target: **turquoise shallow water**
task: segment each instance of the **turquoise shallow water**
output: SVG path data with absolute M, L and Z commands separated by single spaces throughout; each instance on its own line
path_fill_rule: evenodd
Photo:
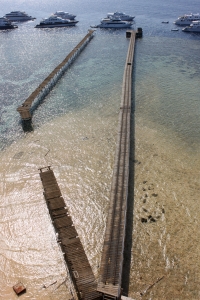
M 51 92 L 33 114 L 33 132 L 24 133 L 16 109 L 84 36 L 91 25 L 96 24 L 108 11 L 121 10 L 137 16 L 134 28 L 143 27 L 144 37 L 137 41 L 135 52 L 133 105 L 135 108 L 131 150 L 133 156 L 131 161 L 130 200 L 134 202 L 132 243 L 129 296 L 135 299 L 140 299 L 140 292 L 145 290 L 162 275 L 166 279 L 142 297 L 148 299 L 199 299 L 197 279 L 199 266 L 198 217 L 199 213 L 198 198 L 199 185 L 198 181 L 199 167 L 199 75 L 199 56 L 200 42 L 199 35 L 188 35 L 180 31 L 172 32 L 173 22 L 178 15 L 192 11 L 196 12 L 197 2 L 187 3 L 183 1 L 177 4 L 163 1 L 149 4 L 144 1 L 137 2 L 133 5 L 131 1 L 115 2 L 84 1 L 81 6 L 78 1 L 69 2 L 67 7 L 63 1 L 24 2 L 16 1 L 3 1 L 1 8 L 2 15 L 12 10 L 23 10 L 38 18 L 33 22 L 20 24 L 18 29 L 7 32 L 0 32 L 0 55 L 1 59 L 0 94 L 1 104 L 0 108 L 1 188 L 0 212 L 1 216 L 1 277 L 1 299 L 16 299 L 11 287 L 20 279 L 28 286 L 27 294 L 21 297 L 29 299 L 70 299 L 70 280 L 60 286 L 67 276 L 62 254 L 57 244 L 43 197 L 38 168 L 45 165 L 51 165 L 54 170 L 66 202 L 96 277 L 98 273 L 109 198 L 116 139 L 123 73 L 128 45 L 124 30 L 97 30 L 92 40 Z M 48 16 L 51 12 L 62 9 L 77 14 L 78 24 L 75 28 L 40 30 L 34 28 L 41 18 Z M 157 218 L 155 224 L 148 222 L 145 226 L 140 219 L 145 218 L 150 214 Z M 161 24 L 163 20 L 168 20 L 170 24 Z M 44 290 L 43 285 L 51 286 Z

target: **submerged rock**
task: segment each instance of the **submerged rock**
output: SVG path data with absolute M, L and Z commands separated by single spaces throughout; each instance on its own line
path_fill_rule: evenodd
M 147 219 L 145 218 L 141 218 L 141 222 L 143 223 L 147 223 Z

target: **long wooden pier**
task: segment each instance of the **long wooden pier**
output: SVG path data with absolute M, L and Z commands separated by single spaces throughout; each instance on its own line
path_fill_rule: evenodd
M 58 242 L 59 242 L 72 279 L 74 283 L 77 293 L 79 299 L 90 300 L 101 299 L 101 294 L 97 292 L 97 283 L 88 260 L 77 232 L 73 224 L 73 222 L 66 207 L 65 203 L 53 172 L 49 165 L 48 167 L 40 168 L 40 177 L 43 185 L 44 193 L 43 193 L 50 213 L 55 230 L 58 235 Z
M 44 80 L 35 90 L 23 103 L 22 105 L 17 108 L 17 110 L 20 114 L 22 120 L 24 121 L 29 120 L 32 118 L 31 111 L 31 106 L 33 102 L 37 99 L 37 101 L 40 101 L 49 93 L 53 86 L 54 86 L 64 73 L 72 62 L 87 44 L 91 39 L 93 36 L 94 30 L 89 30 L 86 36 L 77 45 L 66 57 Z
M 102 293 L 104 299 L 120 299 L 121 293 L 121 281 L 123 261 L 124 242 L 125 236 L 127 202 L 128 190 L 129 168 L 130 133 L 131 98 L 132 96 L 132 68 L 134 55 L 134 51 L 136 32 L 130 30 L 127 34 L 130 38 L 123 79 L 122 97 L 119 118 L 119 124 L 117 148 L 116 152 L 111 190 L 111 197 L 108 215 L 101 262 L 100 269 L 100 273 L 97 290 Z

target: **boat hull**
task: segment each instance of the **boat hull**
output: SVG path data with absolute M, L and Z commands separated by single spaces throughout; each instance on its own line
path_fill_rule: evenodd
M 7 17 L 6 15 L 6 18 L 10 20 L 12 22 L 21 22 L 32 21 L 36 19 L 37 18 L 27 17 L 23 18 L 19 17 L 14 17 L 16 18 L 12 17 Z
M 193 21 L 195 20 L 190 20 L 192 21 L 175 21 L 174 24 L 180 26 L 189 26 L 192 22 Z
M 0 25 L 0 30 L 5 30 L 18 28 L 19 27 L 14 25 L 10 25 L 2 26 Z
M 132 25 L 132 23 L 128 24 L 116 24 L 118 25 L 114 24 L 110 24 L 106 23 L 105 24 L 101 24 L 97 25 L 97 28 L 108 28 L 108 29 L 110 28 L 117 29 L 130 28 Z
M 189 32 L 200 33 L 200 28 L 197 29 L 185 28 L 181 30 L 184 32 Z
M 64 27 L 75 26 L 78 22 L 78 21 L 76 22 L 71 22 L 64 24 L 39 24 L 34 27 L 36 28 L 51 28 Z

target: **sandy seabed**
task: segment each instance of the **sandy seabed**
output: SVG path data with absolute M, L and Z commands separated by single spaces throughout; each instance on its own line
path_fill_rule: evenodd
M 39 176 L 38 168 L 47 165 L 51 165 L 54 171 L 63 195 L 83 244 L 85 250 L 97 279 L 106 220 L 106 212 L 108 207 L 117 129 L 117 121 L 116 112 L 111 110 L 105 118 L 98 117 L 93 114 L 87 113 L 62 117 L 45 125 L 41 129 L 29 134 L 23 139 L 13 144 L 5 151 L 1 153 L 1 198 L 0 207 L 1 221 L 0 225 L 1 233 L 1 271 L 0 282 L 3 287 L 0 294 L 0 300 L 11 300 L 19 298 L 12 292 L 12 286 L 20 279 L 27 287 L 27 293 L 21 296 L 21 299 L 51 299 L 55 300 L 70 299 L 72 287 L 69 279 L 61 252 L 56 242 L 56 238 L 42 193 L 42 186 Z M 179 142 L 172 142 L 164 136 L 150 124 L 144 125 L 143 121 L 136 120 L 134 143 L 130 146 L 135 148 L 134 159 L 131 164 L 134 169 L 134 176 L 130 182 L 134 187 L 134 204 L 130 279 L 128 296 L 134 299 L 192 299 L 196 300 L 200 298 L 199 252 L 199 198 L 200 184 L 198 180 L 199 170 L 199 163 L 198 154 L 192 156 Z
M 116 111 L 106 112 L 110 116 L 100 117 L 87 110 L 56 118 L 13 144 L 0 154 L 1 161 L 0 172 L 1 176 L 0 225 L 1 235 L 0 239 L 1 249 L 0 259 L 1 263 L 0 276 L 0 300 L 12 300 L 18 298 L 13 291 L 12 287 L 20 280 L 26 287 L 28 292 L 20 296 L 20 299 L 42 300 L 47 299 L 72 299 L 73 286 L 69 278 L 61 250 L 57 243 L 55 234 L 43 195 L 43 191 L 38 168 L 50 165 L 53 170 L 64 199 L 96 277 L 98 274 L 106 220 L 106 212 L 109 202 L 109 194 L 115 146 L 116 131 L 113 135 L 113 129 L 117 125 Z M 107 129 L 110 125 L 112 130 Z
M 134 162 L 135 166 L 134 187 L 134 215 L 132 239 L 132 251 L 129 296 L 135 299 L 165 299 L 169 300 L 174 299 L 191 299 L 195 300 L 200 299 L 200 262 L 199 258 L 200 248 L 199 215 L 200 211 L 199 202 L 199 193 L 200 189 L 199 174 L 199 154 L 193 154 L 185 150 L 178 138 L 173 142 L 165 136 L 161 136 L 158 130 L 151 129 L 151 125 L 146 127 L 143 122 L 138 121 L 135 130 L 135 158 Z

